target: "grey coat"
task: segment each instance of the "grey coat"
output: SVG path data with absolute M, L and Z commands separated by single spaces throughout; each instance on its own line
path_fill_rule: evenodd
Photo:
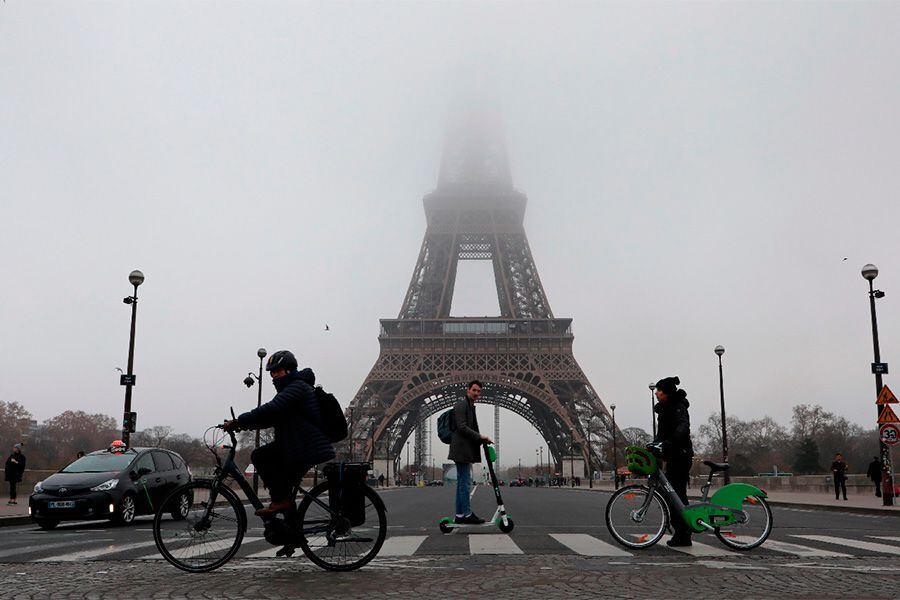
M 457 402 L 454 406 L 453 413 L 455 427 L 450 445 L 449 459 L 458 463 L 481 463 L 481 448 L 482 438 L 479 429 L 474 405 L 466 397 Z

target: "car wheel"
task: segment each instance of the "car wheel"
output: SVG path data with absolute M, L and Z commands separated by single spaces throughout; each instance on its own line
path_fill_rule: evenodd
M 43 530 L 51 530 L 57 527 L 60 521 L 49 519 L 35 519 L 36 524 Z
M 191 503 L 191 499 L 188 493 L 184 492 L 179 496 L 176 504 L 171 513 L 173 520 L 182 520 L 186 518 L 190 509 Z
M 112 518 L 113 522 L 120 525 L 127 525 L 133 522 L 136 514 L 136 507 L 135 498 L 133 494 L 128 493 L 123 496 Z

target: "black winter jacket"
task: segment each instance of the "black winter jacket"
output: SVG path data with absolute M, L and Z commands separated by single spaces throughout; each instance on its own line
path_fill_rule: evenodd
M 659 402 L 655 405 L 654 410 L 658 416 L 657 434 L 653 442 L 662 443 L 663 455 L 666 461 L 692 458 L 694 454 L 690 434 L 690 423 L 688 410 L 689 404 L 684 391 L 679 389 L 669 398 L 664 402 Z
M 453 415 L 455 425 L 449 451 L 449 460 L 460 463 L 481 463 L 481 448 L 482 438 L 479 431 L 475 408 L 472 402 L 466 397 L 454 404 Z
M 5 481 L 17 483 L 22 481 L 23 475 L 26 465 L 26 459 L 23 453 L 11 453 L 5 464 Z
M 241 414 L 237 420 L 240 427 L 244 429 L 261 429 L 274 427 L 274 442 L 287 463 L 297 471 L 308 469 L 314 465 L 334 459 L 335 453 L 333 446 L 321 430 L 321 417 L 318 403 L 313 388 L 315 384 L 315 376 L 312 370 L 307 368 L 301 371 L 295 371 L 273 381 L 278 392 L 272 400 L 248 412 Z

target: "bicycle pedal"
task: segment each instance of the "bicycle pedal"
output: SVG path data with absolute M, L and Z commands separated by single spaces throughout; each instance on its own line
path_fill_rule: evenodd
M 292 557 L 295 552 L 295 547 L 287 545 L 280 549 L 276 553 L 276 557 Z

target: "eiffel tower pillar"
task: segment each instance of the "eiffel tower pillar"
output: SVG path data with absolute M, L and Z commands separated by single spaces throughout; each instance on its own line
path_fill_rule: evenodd
M 611 442 L 610 415 L 572 354 L 572 319 L 554 317 L 523 228 L 527 198 L 513 187 L 499 117 L 491 113 L 472 111 L 457 117 L 457 126 L 448 130 L 437 188 L 423 199 L 428 226 L 398 318 L 380 320 L 380 355 L 347 410 L 353 417 L 354 447 L 364 448 L 368 460 L 386 437 L 389 456 L 396 456 L 407 438 L 429 417 L 448 408 L 465 395 L 465 383 L 476 378 L 483 382 L 482 402 L 505 408 L 527 419 L 542 435 L 556 464 L 575 447 L 580 449 L 586 464 L 596 467 L 603 448 Z M 491 261 L 501 314 L 494 318 L 449 317 L 459 260 Z M 417 434 L 416 464 L 424 464 L 422 432 Z M 495 438 L 499 445 L 499 418 L 495 419 Z

